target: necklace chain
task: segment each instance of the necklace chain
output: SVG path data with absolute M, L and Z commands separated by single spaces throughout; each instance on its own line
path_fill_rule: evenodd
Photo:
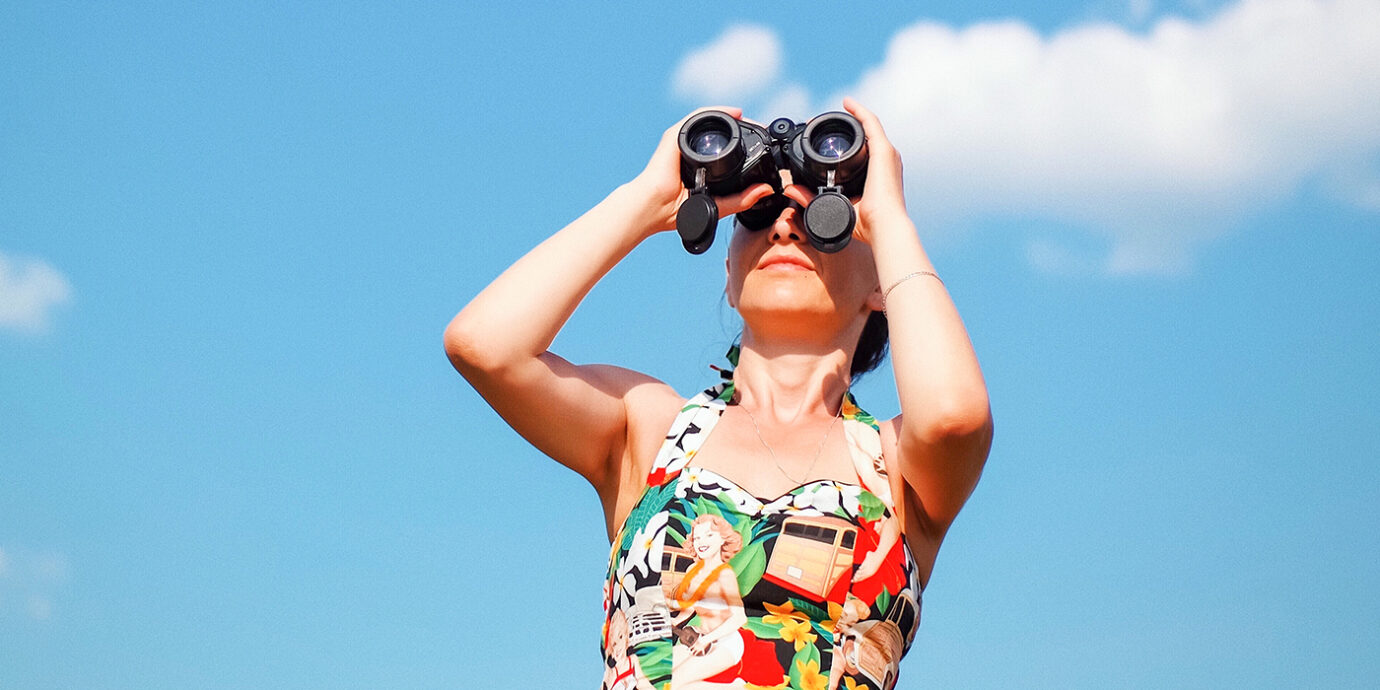
M 785 471 L 771 446 L 767 443 L 762 435 L 756 419 L 748 409 L 740 401 L 738 405 L 749 417 L 759 440 L 769 453 L 778 471 L 788 479 L 798 485 L 802 483 L 804 479 L 797 479 Z M 845 399 L 848 394 L 845 390 L 844 398 L 840 400 L 837 414 L 833 418 L 824 435 L 821 439 L 815 454 L 805 473 L 805 478 L 809 477 L 820 457 L 823 449 L 835 425 L 841 417 Z

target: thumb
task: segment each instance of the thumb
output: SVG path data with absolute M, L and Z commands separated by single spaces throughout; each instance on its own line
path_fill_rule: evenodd
M 746 188 L 738 193 L 718 198 L 716 202 L 720 209 L 720 217 L 737 213 L 749 209 L 760 201 L 772 195 L 775 191 L 769 184 L 759 183 Z

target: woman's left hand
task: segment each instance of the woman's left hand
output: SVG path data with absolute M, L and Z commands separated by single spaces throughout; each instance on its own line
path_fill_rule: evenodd
M 691 651 L 693 655 L 700 656 L 706 654 L 714 642 L 703 636 L 691 646 Z
M 866 183 L 862 197 L 854 202 L 857 218 L 854 233 L 855 238 L 870 243 L 872 238 L 869 229 L 889 218 L 906 216 L 903 182 L 903 171 L 901 157 L 888 138 L 877 116 L 852 98 L 844 97 L 843 107 L 861 123 L 867 141 L 869 158 Z M 785 189 L 784 194 L 805 207 L 814 198 L 816 190 L 799 184 L 792 184 Z

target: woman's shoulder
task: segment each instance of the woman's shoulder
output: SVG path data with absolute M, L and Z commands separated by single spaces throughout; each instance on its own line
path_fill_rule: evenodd
M 625 388 L 624 401 L 630 457 L 640 464 L 646 464 L 640 470 L 647 471 L 668 430 L 685 404 L 687 399 L 668 384 L 652 377 L 639 374 L 640 380 L 634 385 Z
M 684 405 L 687 399 L 665 382 L 647 376 L 644 381 L 635 386 L 628 388 L 624 399 L 630 429 L 634 427 L 660 427 L 659 433 L 664 433 Z

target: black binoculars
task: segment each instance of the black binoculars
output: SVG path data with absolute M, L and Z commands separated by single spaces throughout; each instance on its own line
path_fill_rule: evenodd
M 682 181 L 691 193 L 678 209 L 676 224 L 684 246 L 692 254 L 703 253 L 713 244 L 719 213 L 713 197 L 737 193 L 754 184 L 767 183 L 777 192 L 737 215 L 739 222 L 751 230 L 770 226 L 789 202 L 782 194 L 781 168 L 790 171 L 793 183 L 816 187 L 817 194 L 804 211 L 803 223 L 809 243 L 821 252 L 839 252 L 850 241 L 857 217 L 849 197 L 862 195 L 869 155 L 861 123 L 847 112 L 826 112 L 801 125 L 786 118 L 774 119 L 767 128 L 737 119 L 722 111 L 708 110 L 690 117 L 679 130 Z

